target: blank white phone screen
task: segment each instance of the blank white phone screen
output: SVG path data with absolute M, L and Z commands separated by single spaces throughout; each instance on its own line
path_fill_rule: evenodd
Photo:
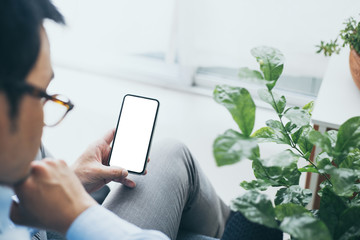
M 145 163 L 155 121 L 158 107 L 158 100 L 150 99 L 128 95 L 125 96 L 118 124 L 116 135 L 114 140 L 112 152 L 110 161 L 110 165 L 113 165 L 121 167 L 129 171 L 140 173 L 144 170 Z

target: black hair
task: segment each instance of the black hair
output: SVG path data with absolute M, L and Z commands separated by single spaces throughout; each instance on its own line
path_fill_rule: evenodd
M 49 19 L 61 24 L 65 24 L 63 16 L 51 2 L 50 0 L 0 0 L 0 91 L 4 91 L 10 105 L 9 114 L 11 118 L 15 118 L 17 114 L 20 100 L 23 94 L 17 89 L 12 86 L 16 85 L 25 82 L 26 77 L 34 66 L 36 62 L 40 49 L 41 42 L 40 37 L 40 30 L 44 19 Z

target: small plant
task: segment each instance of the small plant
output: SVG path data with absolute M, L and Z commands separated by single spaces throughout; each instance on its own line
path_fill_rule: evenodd
M 342 31 L 341 29 L 339 36 L 334 40 L 330 40 L 330 42 L 326 43 L 323 41 L 321 41 L 320 45 L 315 46 L 318 48 L 317 53 L 319 53 L 323 52 L 325 56 L 330 56 L 334 53 L 339 54 L 341 48 L 338 42 L 338 38 L 342 39 L 343 41 L 342 47 L 349 46 L 349 47 L 354 49 L 359 55 L 360 53 L 360 22 L 357 23 L 355 19 L 351 17 L 352 18 L 350 18 L 344 22 L 345 27 Z
M 251 53 L 256 59 L 260 66 L 260 71 L 241 68 L 239 74 L 240 78 L 254 80 L 264 83 L 264 88 L 258 92 L 261 99 L 272 106 L 279 118 L 275 120 L 268 120 L 265 126 L 253 132 L 256 107 L 250 94 L 245 88 L 235 87 L 225 85 L 217 86 L 214 91 L 214 100 L 228 109 L 240 130 L 230 129 L 216 138 L 213 144 L 213 152 L 218 166 L 233 164 L 245 159 L 252 161 L 252 167 L 256 180 L 249 182 L 244 181 L 240 184 L 247 192 L 232 201 L 232 209 L 240 212 L 250 221 L 286 232 L 294 239 L 304 240 L 313 239 L 319 240 L 338 239 L 360 239 L 360 182 L 360 117 L 351 118 L 341 125 L 338 131 L 329 131 L 323 134 L 314 130 L 310 123 L 311 114 L 313 106 L 312 102 L 302 107 L 286 107 L 286 98 L 277 94 L 272 90 L 283 71 L 284 57 L 279 50 L 269 47 L 263 46 L 252 49 Z M 321 184 L 320 197 L 320 210 L 309 210 L 305 208 L 312 199 L 312 192 L 299 186 L 300 175 L 307 172 L 317 173 L 324 176 L 326 180 Z M 260 157 L 259 144 L 264 142 L 271 142 L 288 145 L 288 149 L 270 157 Z M 267 195 L 260 192 L 272 187 L 279 188 L 273 203 Z M 323 151 L 315 157 L 315 162 L 309 158 L 314 145 Z M 298 166 L 298 159 L 305 159 L 309 164 L 303 167 Z

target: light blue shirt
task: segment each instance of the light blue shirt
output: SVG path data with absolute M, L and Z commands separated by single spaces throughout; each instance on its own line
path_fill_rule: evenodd
M 30 240 L 30 233 L 28 229 L 29 228 L 15 226 L 9 218 L 9 215 L 12 199 L 11 197 L 14 195 L 13 191 L 9 188 L 2 186 L 0 186 L 0 240 L 7 240 L 11 239 L 22 240 Z
M 162 240 L 168 240 L 169 238 L 161 232 L 152 230 L 143 230 L 136 226 L 120 218 L 110 211 L 98 205 L 89 208 L 79 215 L 71 225 L 66 235 L 68 240 L 96 240 L 100 239 L 105 240 L 111 240 L 124 239 L 133 240 L 137 239 Z M 0 186 L 0 240 L 7 240 L 11 239 L 22 240 L 31 240 L 29 228 L 17 226 L 14 225 L 9 218 L 9 213 L 11 205 L 12 197 L 14 194 L 10 188 Z
M 89 208 L 77 217 L 70 227 L 66 235 L 68 240 L 96 240 L 100 239 L 105 240 L 133 240 L 137 239 L 162 240 L 168 240 L 169 238 L 161 232 L 152 230 L 143 230 L 136 226 L 120 218 L 116 215 L 110 211 L 98 205 Z
M 98 205 L 96 205 L 86 210 L 76 218 L 74 222 L 71 225 L 66 235 L 68 240 L 99 240 L 97 239 L 105 240 L 132 239 L 130 240 L 141 239 L 147 239 L 151 240 L 155 239 L 162 240 L 168 240 L 169 238 L 161 232 L 152 230 L 143 230 L 136 226 L 122 219 L 108 210 Z M 0 240 L 7 240 L 11 239 L 22 240 L 31 240 L 30 233 L 34 233 L 34 229 L 26 228 L 28 227 L 15 226 L 9 218 L 9 214 L 12 200 L 14 193 L 12 189 L 0 185 Z M 52 156 L 43 148 L 39 152 L 35 159 L 41 159 L 47 156 Z M 42 240 L 46 240 L 46 235 L 44 231 L 42 231 Z

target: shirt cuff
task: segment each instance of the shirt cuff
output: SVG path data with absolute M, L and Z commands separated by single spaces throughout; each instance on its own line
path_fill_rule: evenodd
M 89 208 L 79 215 L 74 221 L 71 225 L 67 232 L 66 236 L 68 240 L 77 240 L 114 239 L 125 239 L 129 238 L 134 239 L 169 239 L 162 233 L 155 231 L 143 230 L 136 226 L 122 219 L 110 211 L 98 205 L 96 205 Z

